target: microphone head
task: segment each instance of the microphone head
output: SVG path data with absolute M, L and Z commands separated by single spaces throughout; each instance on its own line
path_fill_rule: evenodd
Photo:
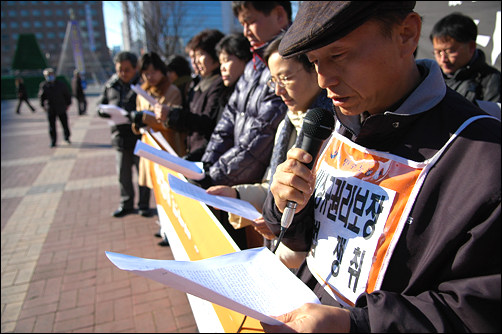
M 320 108 L 314 108 L 308 110 L 303 122 L 302 129 L 304 135 L 322 140 L 327 139 L 331 134 L 334 128 L 335 121 L 333 112 Z

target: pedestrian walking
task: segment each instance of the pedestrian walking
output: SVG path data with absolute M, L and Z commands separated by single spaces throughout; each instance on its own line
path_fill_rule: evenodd
M 71 95 L 69 89 L 65 83 L 55 78 L 54 70 L 51 68 L 47 68 L 43 72 L 45 79 L 40 85 L 38 96 L 40 100 L 40 104 L 47 113 L 49 124 L 49 132 L 51 140 L 51 147 L 55 147 L 57 143 L 56 117 L 58 117 L 63 128 L 65 140 L 68 144 L 71 144 L 70 137 L 70 131 L 68 121 L 67 111 L 71 103 Z
M 20 114 L 20 110 L 22 102 L 24 101 L 32 111 L 33 113 L 36 112 L 35 108 L 29 103 L 28 96 L 25 84 L 24 85 L 24 81 L 21 77 L 17 77 L 15 81 L 16 89 L 17 89 L 18 103 L 16 110 L 16 114 Z
M 72 88 L 73 94 L 77 100 L 78 106 L 79 115 L 85 115 L 86 113 L 87 103 L 85 95 L 83 88 L 82 79 L 78 70 L 74 70 L 74 75 L 72 79 Z

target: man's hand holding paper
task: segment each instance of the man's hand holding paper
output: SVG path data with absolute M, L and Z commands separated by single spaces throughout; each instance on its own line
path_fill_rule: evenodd
M 110 116 L 108 120 L 109 125 L 114 125 L 127 124 L 131 122 L 127 116 L 130 114 L 125 110 L 117 106 L 113 105 L 104 104 L 100 104 L 99 106 L 102 115 L 106 114 Z M 103 117 L 107 118 L 106 116 Z
M 259 218 L 262 215 L 249 203 L 239 199 L 221 196 L 218 196 L 209 194 L 202 188 L 185 181 L 179 179 L 172 175 L 168 176 L 169 185 L 172 191 L 178 194 L 200 201 L 219 209 L 238 215 L 247 219 L 252 220 Z
M 306 303 L 320 303 L 315 294 L 281 263 L 279 259 L 265 247 L 240 251 L 198 261 L 153 260 L 110 252 L 106 252 L 107 256 L 114 265 L 123 270 L 131 271 L 135 274 L 149 278 L 166 285 L 254 318 L 267 324 L 276 325 L 281 325 L 281 322 L 271 317 L 281 315 L 300 307 Z

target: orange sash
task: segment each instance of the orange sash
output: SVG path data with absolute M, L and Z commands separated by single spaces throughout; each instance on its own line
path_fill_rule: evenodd
M 426 175 L 450 144 L 465 127 L 477 119 L 490 116 L 477 116 L 466 121 L 434 157 L 423 162 L 414 162 L 395 155 L 368 149 L 354 143 L 339 134 L 334 133 L 327 144 L 316 165 L 315 216 L 313 241 L 307 260 L 308 267 L 318 281 L 332 297 L 345 306 L 353 306 L 358 296 L 365 292 L 370 293 L 380 288 L 386 270 L 396 244 L 405 224 L 412 222 L 409 214 Z

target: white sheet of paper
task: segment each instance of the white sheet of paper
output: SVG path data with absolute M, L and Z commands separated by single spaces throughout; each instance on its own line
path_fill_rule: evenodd
M 161 145 L 164 149 L 172 155 L 178 157 L 180 157 L 178 155 L 167 141 L 159 131 L 155 131 L 151 128 L 149 128 L 149 132 Z
M 268 324 L 281 324 L 278 320 L 271 318 L 291 311 L 307 303 L 320 303 L 318 299 L 310 289 L 286 267 L 279 260 L 268 248 L 260 247 L 241 251 L 197 261 L 184 261 L 147 259 L 106 251 L 106 255 L 112 263 L 120 269 L 134 272 L 135 274 L 146 277 L 166 285 L 251 317 Z
M 110 115 L 111 116 L 108 120 L 107 118 L 108 123 L 110 126 L 115 125 L 126 124 L 130 123 L 129 119 L 127 118 L 128 112 L 125 110 L 119 107 L 114 105 L 100 104 L 99 107 L 102 111 Z
M 181 180 L 173 175 L 169 175 L 168 178 L 169 185 L 172 191 L 178 194 L 197 200 L 221 210 L 229 212 L 251 220 L 261 217 L 261 213 L 256 210 L 249 202 L 239 199 L 215 195 L 209 194 L 202 188 L 188 182 Z
M 205 174 L 204 170 L 200 166 L 193 162 L 185 160 L 177 156 L 172 155 L 169 153 L 151 146 L 145 143 L 138 139 L 135 146 L 134 154 L 143 157 L 161 165 L 179 173 L 183 174 L 185 177 L 196 180 L 200 180 L 204 178 Z
M 139 95 L 140 95 L 148 101 L 152 107 L 157 103 L 157 100 L 153 97 L 150 95 L 137 84 L 138 85 L 131 85 L 131 89 Z

